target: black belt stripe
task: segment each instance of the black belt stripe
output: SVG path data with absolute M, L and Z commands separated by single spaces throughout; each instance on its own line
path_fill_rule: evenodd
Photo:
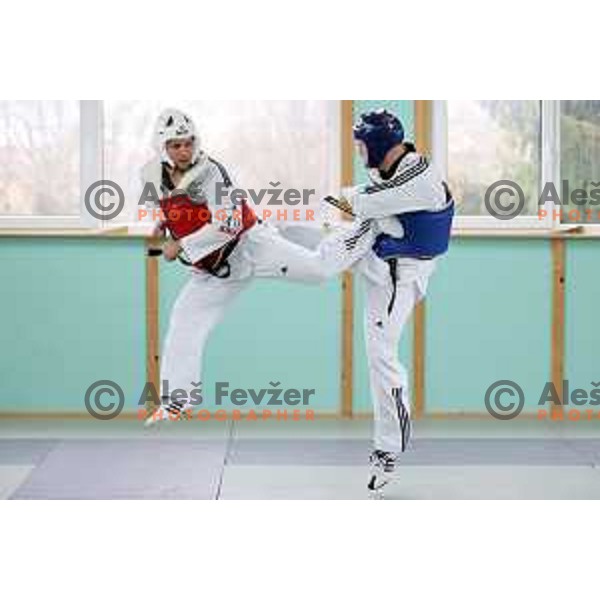
M 397 259 L 389 259 L 388 264 L 390 273 L 392 288 L 392 292 L 389 304 L 388 305 L 388 315 L 389 317 L 392 313 L 397 295 Z

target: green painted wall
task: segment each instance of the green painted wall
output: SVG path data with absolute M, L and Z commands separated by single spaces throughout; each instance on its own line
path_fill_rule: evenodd
M 526 399 L 525 410 L 533 411 L 537 408 L 536 401 L 550 375 L 552 277 L 551 251 L 549 240 L 474 239 L 454 239 L 449 253 L 440 264 L 430 281 L 426 307 L 426 412 L 485 412 L 484 398 L 487 388 L 499 380 L 512 380 L 522 387 Z
M 135 411 L 145 382 L 145 268 L 144 247 L 140 240 L 103 239 L 1 238 L 0 243 L 0 277 L 3 293 L 0 297 L 0 330 L 2 334 L 2 377 L 0 381 L 0 411 L 39 412 L 84 412 L 84 392 L 94 381 L 112 379 L 124 389 L 127 411 Z M 232 387 L 270 388 L 269 381 L 281 381 L 281 388 L 314 388 L 316 393 L 311 400 L 311 408 L 333 412 L 337 410 L 339 394 L 340 284 L 336 279 L 321 287 L 258 280 L 242 293 L 227 318 L 214 332 L 207 349 L 205 389 L 214 389 L 214 381 L 229 381 Z M 165 337 L 170 308 L 187 275 L 182 267 L 160 262 L 160 317 L 161 340 Z M 205 406 L 214 406 L 208 394 Z
M 0 298 L 0 330 L 2 338 L 0 361 L 0 411 L 85 411 L 83 398 L 88 387 L 97 380 L 108 379 L 115 381 L 124 389 L 127 408 L 136 409 L 137 386 L 145 377 L 145 278 L 142 241 L 130 239 L 0 238 L 0 280 L 2 287 Z
M 213 391 L 217 382 L 228 382 L 230 388 L 271 388 L 269 381 L 281 382 L 280 388 L 315 389 L 309 408 L 327 412 L 337 412 L 339 403 L 341 318 L 339 309 L 341 301 L 341 287 L 338 278 L 321 286 L 257 279 L 239 295 L 227 317 L 214 331 L 208 342 L 202 379 L 206 392 L 202 406 L 209 409 L 215 407 Z M 170 265 L 163 262 L 160 271 L 161 287 L 161 340 L 165 339 L 171 307 L 187 276 L 180 265 Z M 225 403 L 222 407 L 229 410 L 237 407 Z
M 600 383 L 600 361 L 597 343 L 600 339 L 600 319 L 596 313 L 600 291 L 597 262 L 600 251 L 600 240 L 574 240 L 567 244 L 566 257 L 566 284 L 565 317 L 566 329 L 565 352 L 565 373 L 570 382 L 571 391 L 576 388 L 584 389 L 590 392 L 594 387 L 592 382 Z M 587 406 L 582 410 L 595 407 Z
M 0 238 L 0 282 L 0 330 L 2 337 L 0 411 L 82 411 L 84 391 L 97 379 L 113 379 L 126 391 L 127 408 L 134 411 L 145 379 L 145 264 L 143 244 L 139 240 L 101 239 Z M 551 312 L 551 250 L 548 240 L 463 239 L 454 240 L 450 253 L 440 264 L 430 283 L 426 309 L 426 407 L 428 412 L 483 412 L 485 390 L 497 379 L 512 379 L 524 388 L 528 410 L 535 410 L 540 391 L 550 374 Z M 281 380 L 286 387 L 314 387 L 317 391 L 314 407 L 324 411 L 336 411 L 339 402 L 340 352 L 340 287 L 338 279 L 319 287 L 258 280 L 239 297 L 229 318 L 215 330 L 208 347 L 205 373 L 208 390 L 215 381 L 227 380 L 240 387 L 264 387 L 273 379 Z M 592 381 L 600 381 L 596 351 L 598 325 L 594 315 L 598 288 L 595 265 L 599 240 L 570 240 L 567 245 L 565 372 L 575 386 L 589 389 Z M 355 377 L 355 409 L 362 413 L 370 408 L 362 333 L 362 285 L 356 282 Z M 164 340 L 170 306 L 187 275 L 182 268 L 161 262 L 161 335 Z M 412 322 L 400 346 L 403 363 L 411 367 Z

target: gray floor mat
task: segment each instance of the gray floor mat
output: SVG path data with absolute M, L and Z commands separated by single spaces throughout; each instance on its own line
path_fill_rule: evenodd
M 39 498 L 56 499 L 205 499 L 215 498 L 222 475 L 223 463 L 227 445 L 226 440 L 197 441 L 153 440 L 134 440 L 112 441 L 65 441 L 56 446 L 11 497 L 17 499 Z
M 246 439 L 235 439 L 232 444 L 227 464 L 238 465 L 355 465 L 366 464 L 372 443 L 366 440 L 338 439 L 334 440 L 314 439 L 262 439 L 258 440 Z
M 59 441 L 55 440 L 6 439 L 0 440 L 0 465 L 37 465 L 45 458 L 50 451 L 58 445 Z
M 577 465 L 583 466 L 592 464 L 590 451 L 584 440 L 579 440 L 576 448 L 562 440 L 534 439 L 430 439 L 414 439 L 409 451 L 402 456 L 401 463 L 407 465 Z M 362 465 L 367 463 L 371 443 L 366 440 L 353 440 L 343 439 L 333 440 L 297 439 L 291 440 L 273 439 L 267 440 L 235 439 L 229 457 L 229 464 L 237 465 Z
M 600 465 L 600 440 L 596 439 L 571 439 L 566 441 L 570 449 L 586 459 L 590 463 L 596 465 Z
M 498 439 L 416 439 L 411 446 L 412 452 L 407 452 L 402 458 L 402 463 L 408 465 L 509 465 L 532 466 L 583 466 L 591 464 L 583 455 L 578 453 L 562 440 L 540 439 Z
M 513 465 L 445 466 L 403 466 L 395 479 L 384 488 L 382 496 L 385 500 L 457 499 L 600 499 L 600 477 L 594 468 L 577 466 L 517 466 Z M 271 465 L 267 466 L 231 466 L 226 468 L 221 495 L 224 500 L 235 499 L 365 499 L 369 497 L 367 489 L 367 471 L 364 467 L 352 466 L 319 466 L 311 465 L 293 466 Z
M 340 472 L 357 472 L 351 488 L 329 490 L 336 498 L 361 489 L 371 443 L 368 439 L 243 439 L 181 440 L 158 438 L 139 440 L 0 440 L 0 465 L 36 465 L 21 484 L 16 479 L 6 490 L 14 499 L 206 499 L 218 497 L 222 482 L 229 483 L 223 490 L 223 497 L 237 497 L 232 486 L 240 477 L 239 485 L 247 486 L 257 476 L 256 489 L 249 497 L 260 496 L 261 475 L 274 488 L 273 495 L 288 493 L 293 497 L 304 480 L 287 482 L 285 474 L 306 473 L 306 481 L 310 481 L 310 466 L 326 469 L 340 468 Z M 410 451 L 401 458 L 405 467 L 449 468 L 454 477 L 460 478 L 460 467 L 486 467 L 579 468 L 600 463 L 600 440 L 575 439 L 557 440 L 542 438 L 520 439 L 459 439 L 428 438 L 414 440 Z M 576 476 L 576 484 L 589 476 L 593 487 L 600 483 L 596 468 Z M 596 487 L 588 489 L 583 484 L 576 497 L 596 497 Z M 454 498 L 455 491 L 440 488 L 436 493 Z M 270 468 L 277 469 L 278 483 L 270 482 Z M 530 492 L 543 496 L 542 488 Z M 504 473 L 493 469 L 489 473 Z M 226 453 L 227 465 L 223 471 Z M 469 485 L 475 485 L 477 477 Z M 518 495 L 516 488 L 511 494 Z

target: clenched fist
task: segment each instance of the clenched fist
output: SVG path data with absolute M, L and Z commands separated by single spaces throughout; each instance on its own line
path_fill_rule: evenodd
M 172 261 L 176 259 L 181 249 L 181 244 L 179 240 L 167 240 L 163 245 L 163 255 L 166 261 Z

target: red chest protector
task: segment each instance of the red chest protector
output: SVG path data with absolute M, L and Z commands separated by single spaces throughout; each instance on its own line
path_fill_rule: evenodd
M 213 216 L 206 203 L 193 202 L 189 195 L 178 195 L 174 197 L 168 197 L 160 199 L 160 206 L 162 213 L 164 226 L 175 240 L 180 239 L 200 230 L 206 225 L 213 222 Z M 229 268 L 227 260 L 239 242 L 241 235 L 255 225 L 257 218 L 251 207 L 244 201 L 241 207 L 236 207 L 237 211 L 241 210 L 242 222 L 242 229 L 230 242 L 193 264 L 181 257 L 179 258 L 183 263 L 208 272 L 219 277 L 227 277 L 229 273 Z M 223 218 L 224 211 L 216 210 L 214 222 L 218 224 Z

